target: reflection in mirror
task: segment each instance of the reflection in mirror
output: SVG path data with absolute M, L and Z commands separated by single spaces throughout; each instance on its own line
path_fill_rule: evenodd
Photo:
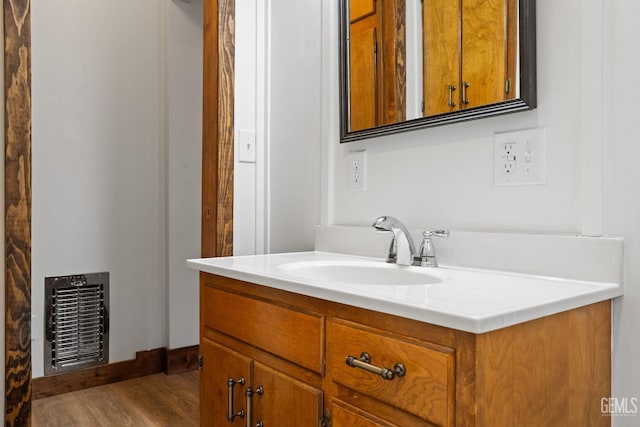
M 402 131 L 535 108 L 535 0 L 340 0 L 341 4 L 341 132 L 342 142 Z

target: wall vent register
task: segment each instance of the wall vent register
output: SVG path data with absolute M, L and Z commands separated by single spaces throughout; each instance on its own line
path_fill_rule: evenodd
M 46 332 L 45 347 L 45 375 L 51 375 L 74 370 L 108 364 L 108 348 L 109 272 L 96 273 L 51 277 L 45 277 L 45 328 Z

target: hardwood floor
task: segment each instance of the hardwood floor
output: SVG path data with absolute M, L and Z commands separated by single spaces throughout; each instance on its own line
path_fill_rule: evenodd
M 125 381 L 45 398 L 34 400 L 32 404 L 32 426 L 40 427 L 104 426 L 108 427 L 131 426 L 199 426 L 199 371 L 193 371 L 182 374 L 172 375 L 156 374 Z

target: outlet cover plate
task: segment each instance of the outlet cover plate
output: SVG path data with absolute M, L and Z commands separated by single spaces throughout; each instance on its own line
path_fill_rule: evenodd
M 545 133 L 544 129 L 531 129 L 520 131 L 496 134 L 494 136 L 494 186 L 537 185 L 546 184 L 546 164 Z
M 366 191 L 366 150 L 361 150 L 359 151 L 352 151 L 348 153 L 348 175 L 349 187 L 351 191 Z

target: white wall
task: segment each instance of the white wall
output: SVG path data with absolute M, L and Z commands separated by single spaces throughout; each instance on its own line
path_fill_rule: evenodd
M 323 2 L 315 0 L 278 0 L 267 2 L 266 107 L 265 111 L 267 156 L 266 160 L 267 216 L 267 252 L 273 253 L 291 251 L 309 250 L 313 248 L 313 226 L 320 221 L 320 182 L 322 119 L 322 32 L 321 19 Z
M 640 87 L 634 83 L 640 62 L 637 45 L 637 18 L 640 14 L 640 4 L 635 0 L 618 0 L 614 2 L 605 2 L 605 76 L 606 88 L 604 124 L 605 145 L 604 158 L 605 162 L 604 199 L 605 204 L 604 219 L 606 234 L 625 236 L 625 296 L 616 302 L 614 315 L 613 396 L 640 398 L 640 341 L 638 337 L 638 326 L 640 322 L 640 227 L 640 193 L 637 188 L 640 183 L 640 171 L 635 160 L 640 157 L 640 141 L 637 135 L 639 108 L 637 102 L 640 92 Z M 640 414 L 634 417 L 617 417 L 614 426 L 638 426 Z
M 33 226 L 32 307 L 35 318 L 33 324 L 33 376 L 43 375 L 43 292 L 45 276 L 106 271 L 111 272 L 110 362 L 134 358 L 136 351 L 160 347 L 166 345 L 165 209 L 164 76 L 162 4 L 154 0 L 125 1 L 121 0 L 99 1 L 58 0 L 54 1 L 32 1 L 33 169 Z
M 202 122 L 202 43 L 203 1 L 190 2 L 166 0 L 166 112 L 165 121 L 167 128 L 167 195 L 168 259 L 166 264 L 168 281 L 168 347 L 175 348 L 196 345 L 199 341 L 198 301 L 199 297 L 199 277 L 197 271 L 186 268 L 185 259 L 200 257 L 201 156 Z
M 513 230 L 578 232 L 580 223 L 579 201 L 580 179 L 580 106 L 586 94 L 581 84 L 580 54 L 581 28 L 580 0 L 558 2 L 538 0 L 538 23 L 544 23 L 544 31 L 538 32 L 538 85 L 539 107 L 534 111 L 389 136 L 334 147 L 331 223 L 369 225 L 377 216 L 385 214 L 397 216 L 410 227 L 448 227 L 454 229 L 485 230 Z M 550 156 L 547 157 L 547 186 L 493 187 L 493 136 L 495 132 L 545 127 Z M 349 151 L 365 149 L 367 153 L 367 192 L 354 192 L 349 190 L 346 155 Z M 335 141 L 337 133 L 330 138 Z
M 256 254 L 256 246 L 257 220 L 256 215 L 257 191 L 258 187 L 264 188 L 264 176 L 257 177 L 257 163 L 264 164 L 264 156 L 260 156 L 255 163 L 240 162 L 238 150 L 239 144 L 239 131 L 256 132 L 257 126 L 256 118 L 257 98 L 257 42 L 258 12 L 255 0 L 235 1 L 236 10 L 235 21 L 235 73 L 234 114 L 235 140 L 234 167 L 233 254 L 237 255 Z M 261 144 L 261 152 L 263 151 L 264 135 L 255 142 Z M 264 226 L 258 231 L 263 233 Z M 263 22 L 265 16 L 259 16 Z M 265 37 L 261 33 L 261 40 Z
M 292 0 L 260 1 L 249 0 L 236 2 L 235 73 L 235 126 L 236 136 L 234 170 L 234 255 L 309 250 L 313 248 L 313 228 L 320 220 L 321 118 L 322 56 L 321 2 L 312 0 L 296 1 Z M 239 162 L 239 130 L 256 131 L 256 163 Z
M 323 186 L 328 190 L 323 202 L 322 219 L 325 224 L 369 225 L 378 215 L 396 215 L 410 228 L 441 227 L 460 230 L 487 231 L 551 232 L 575 234 L 607 234 L 625 237 L 626 295 L 616 303 L 614 316 L 613 397 L 640 397 L 640 344 L 637 338 L 637 325 L 640 321 L 640 268 L 636 259 L 640 250 L 637 241 L 640 237 L 640 201 L 636 187 L 640 177 L 635 161 L 640 155 L 640 147 L 634 134 L 639 110 L 636 100 L 640 94 L 633 74 L 640 64 L 637 46 L 637 25 L 634 18 L 640 15 L 640 7 L 635 0 L 608 2 L 601 0 L 537 0 L 538 109 L 532 111 L 339 145 L 337 114 L 336 9 L 332 2 L 325 3 L 323 19 L 323 79 L 323 139 L 327 160 L 323 167 Z M 528 128 L 546 128 L 547 158 L 547 185 L 515 187 L 493 187 L 493 133 Z M 348 186 L 346 157 L 349 151 L 365 149 L 367 153 L 367 192 L 351 192 Z M 614 426 L 637 425 L 638 416 L 614 418 Z

